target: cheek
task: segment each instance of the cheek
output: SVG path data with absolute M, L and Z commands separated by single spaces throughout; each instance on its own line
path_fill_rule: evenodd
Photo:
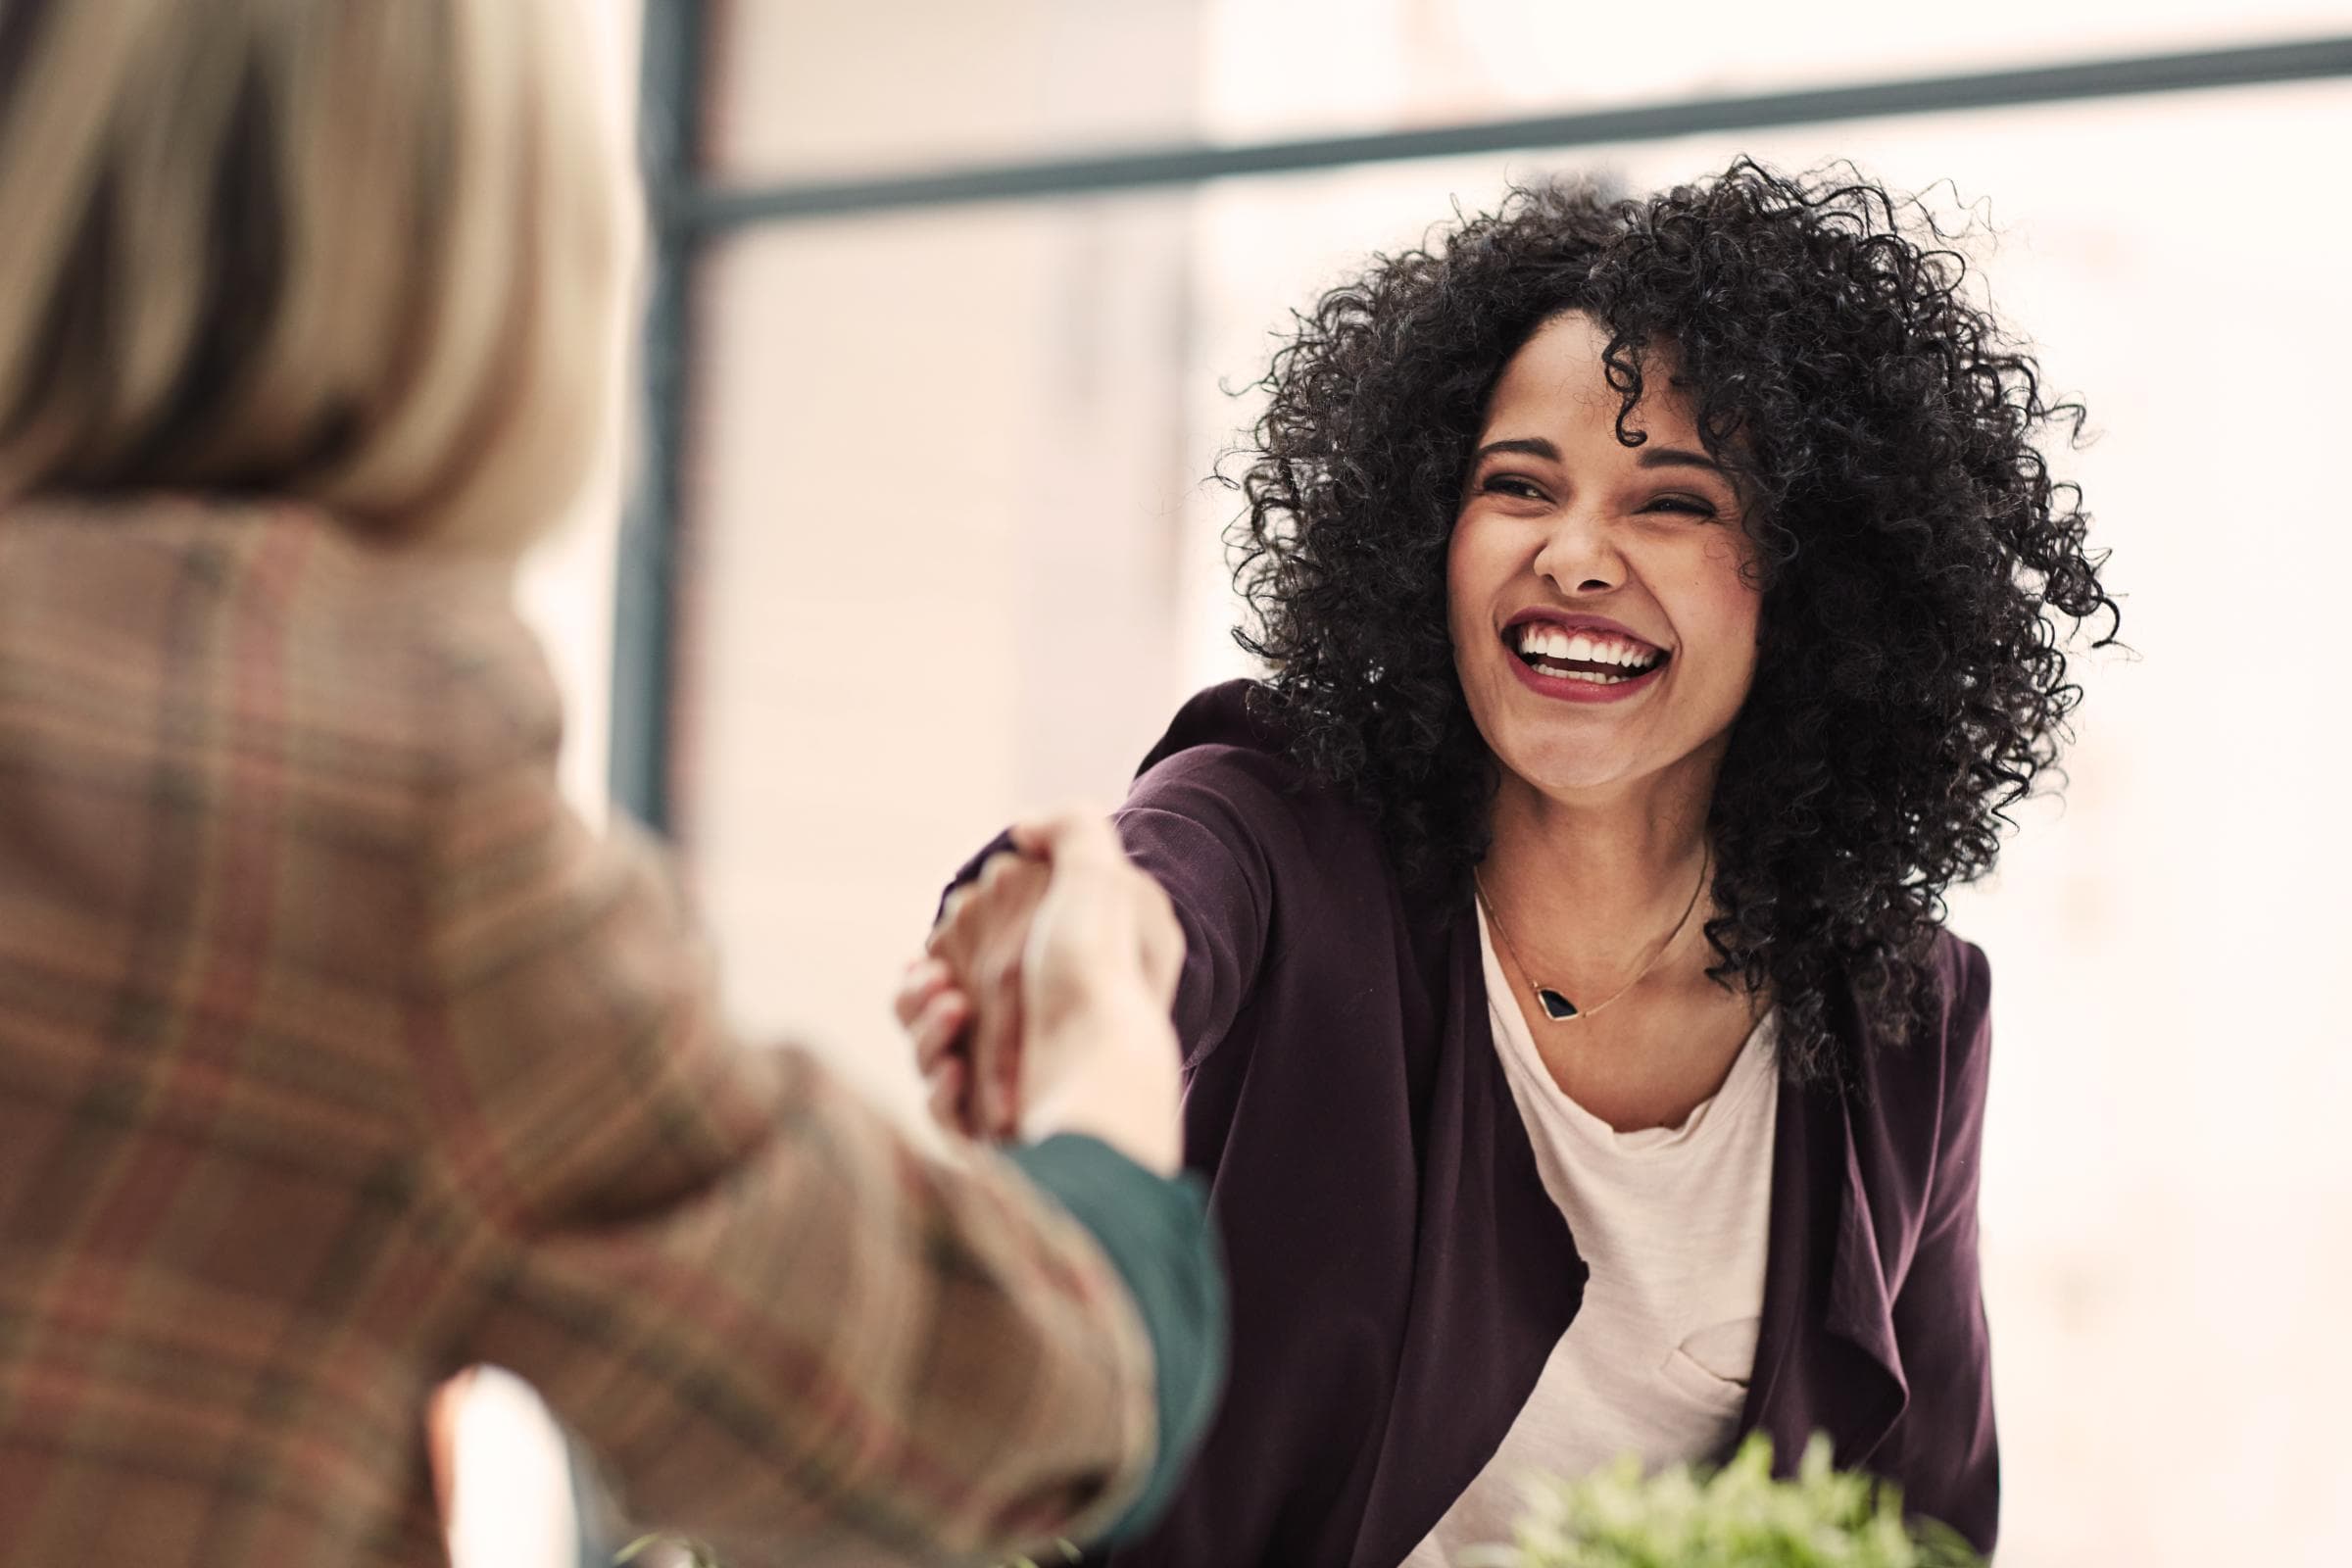
M 1464 638 L 1483 623 L 1493 595 L 1492 564 L 1483 560 L 1481 531 L 1469 523 L 1458 523 L 1449 539 L 1446 562 L 1446 596 L 1448 624 L 1459 656 Z
M 1748 570 L 1749 553 L 1728 538 L 1714 539 L 1679 584 L 1677 623 L 1694 630 L 1693 642 L 1703 642 L 1709 663 L 1743 694 L 1751 682 L 1761 619 L 1762 597 Z

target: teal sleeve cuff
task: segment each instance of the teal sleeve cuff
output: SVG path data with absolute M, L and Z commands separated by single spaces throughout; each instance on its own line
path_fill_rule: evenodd
M 1214 1413 L 1227 1366 L 1228 1309 L 1223 1266 L 1200 1179 L 1187 1172 L 1172 1179 L 1157 1177 L 1095 1138 L 1061 1134 L 1036 1145 L 1007 1149 L 1006 1157 L 1089 1230 L 1119 1271 L 1140 1311 L 1155 1355 L 1159 1441 L 1152 1469 L 1135 1502 L 1095 1545 L 1133 1540 L 1154 1525 L 1183 1479 L 1197 1444 Z

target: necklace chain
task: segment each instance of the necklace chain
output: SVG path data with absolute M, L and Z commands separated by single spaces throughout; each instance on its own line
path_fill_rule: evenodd
M 1703 854 L 1700 872 L 1688 906 L 1661 946 L 1625 985 L 1602 1002 L 1589 1008 L 1578 1008 L 1565 994 L 1537 980 L 1517 950 L 1484 887 L 1483 878 L 1474 870 L 1474 886 L 1480 903 L 1511 957 L 1530 986 L 1540 1006 L 1550 1020 L 1564 1022 L 1594 1016 L 1636 988 L 1675 945 L 1686 928 L 1705 887 L 1711 860 L 1711 850 Z M 1556 999 L 1561 1006 L 1555 1008 L 1552 999 Z

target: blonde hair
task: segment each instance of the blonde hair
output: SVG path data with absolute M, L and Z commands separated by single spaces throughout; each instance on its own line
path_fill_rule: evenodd
M 494 545 L 518 544 L 561 512 L 590 469 L 613 393 L 613 333 L 630 248 L 612 138 L 570 0 L 0 0 L 0 503 L 30 494 L 192 490 L 298 497 L 378 532 Z

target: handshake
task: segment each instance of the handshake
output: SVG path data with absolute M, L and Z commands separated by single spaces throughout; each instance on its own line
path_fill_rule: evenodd
M 990 858 L 976 879 L 952 893 L 920 958 L 908 966 L 896 999 L 896 1013 L 914 1045 L 934 1117 L 951 1130 L 978 1140 L 1035 1142 L 1062 1133 L 1094 1136 L 1155 1174 L 1172 1175 L 1181 1165 L 1179 1054 L 1169 1014 L 1186 944 L 1166 895 L 1152 878 L 1130 862 L 1114 831 L 1100 814 L 1070 812 L 1015 825 L 1011 849 Z

